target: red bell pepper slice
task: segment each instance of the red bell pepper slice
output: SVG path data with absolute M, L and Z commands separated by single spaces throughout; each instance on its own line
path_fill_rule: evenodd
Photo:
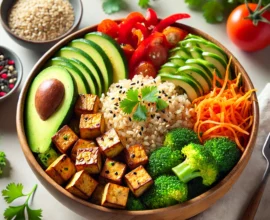
M 191 15 L 184 13 L 177 13 L 179 14 L 174 14 L 160 21 L 155 27 L 152 32 L 161 32 L 167 27 L 171 25 L 176 22 L 176 21 L 182 19 L 191 17 L 189 16 Z
M 148 7 L 145 18 L 146 20 L 147 25 L 150 26 L 156 26 L 158 23 L 158 18 L 156 13 L 153 9 L 149 8 Z
M 105 19 L 98 25 L 97 30 L 97 31 L 101 32 L 110 36 L 113 38 L 117 38 L 118 36 L 119 31 L 119 27 L 117 23 L 114 21 L 110 19 Z
M 149 36 L 149 31 L 146 26 L 141 23 L 136 23 L 133 28 L 132 32 L 135 38 L 134 41 L 136 41 L 136 43 L 134 43 L 134 47 L 136 47 L 145 39 Z

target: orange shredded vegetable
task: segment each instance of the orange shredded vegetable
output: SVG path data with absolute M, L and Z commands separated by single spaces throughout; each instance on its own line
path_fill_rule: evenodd
M 232 59 L 230 59 L 224 79 L 218 78 L 214 72 L 213 81 L 213 88 L 211 92 L 194 100 L 193 102 L 197 118 L 194 126 L 194 130 L 198 135 L 202 142 L 212 138 L 225 136 L 236 142 L 237 146 L 243 152 L 249 138 L 249 131 L 253 123 L 252 109 L 251 109 L 253 100 L 251 100 L 251 94 L 257 90 L 243 91 L 243 87 L 240 86 L 241 73 L 239 73 L 235 79 L 231 80 L 229 78 L 229 67 Z

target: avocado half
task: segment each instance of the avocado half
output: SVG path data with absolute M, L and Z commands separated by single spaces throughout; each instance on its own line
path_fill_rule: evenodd
M 77 95 L 77 90 L 76 85 L 72 77 L 68 71 L 64 68 L 59 66 L 52 66 L 43 70 L 36 76 L 31 85 L 26 99 L 25 114 L 25 129 L 28 142 L 32 152 L 39 153 L 43 153 L 50 149 L 51 143 L 52 145 L 51 137 L 58 131 L 60 127 L 68 121 L 72 115 L 73 109 L 76 101 Z M 45 81 L 51 79 L 56 79 L 63 83 L 65 92 L 61 103 L 52 115 L 46 120 L 42 120 L 39 115 L 35 106 L 35 99 L 36 93 L 40 85 Z

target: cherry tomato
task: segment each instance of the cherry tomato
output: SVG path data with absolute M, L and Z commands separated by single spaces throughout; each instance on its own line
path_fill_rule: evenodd
M 148 47 L 147 54 L 147 60 L 148 60 L 157 68 L 158 68 L 167 61 L 168 57 L 168 52 L 167 48 L 163 45 L 151 45 Z
M 97 30 L 98 31 L 108 35 L 112 37 L 113 38 L 117 38 L 119 33 L 119 29 L 118 24 L 114 21 L 110 19 L 106 19 L 104 20 L 98 25 Z
M 154 78 L 156 77 L 157 73 L 155 68 L 153 64 L 149 62 L 145 61 L 142 61 L 135 69 L 131 75 L 130 74 L 130 78 L 131 80 L 134 76 L 135 75 L 142 74 L 144 76 L 150 76 Z
M 258 4 L 249 3 L 248 6 L 253 12 L 250 16 L 250 14 L 245 3 L 235 8 L 231 13 L 227 21 L 227 34 L 234 44 L 243 50 L 248 51 L 256 51 L 266 47 L 270 44 L 270 24 L 260 21 L 258 17 L 263 17 L 269 21 L 270 21 L 270 11 L 265 11 L 262 15 L 258 15 L 257 12 L 254 12 Z M 257 22 L 257 25 L 253 24 Z
M 171 47 L 175 46 L 178 42 L 182 40 L 187 36 L 188 32 L 179 28 L 175 27 L 174 27 L 168 26 L 170 27 L 165 28 L 162 33 L 164 34 L 167 40 Z

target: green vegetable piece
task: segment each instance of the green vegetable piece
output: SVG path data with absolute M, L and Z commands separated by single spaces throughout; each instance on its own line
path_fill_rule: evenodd
M 142 202 L 150 209 L 154 209 L 159 208 L 166 207 L 187 201 L 188 191 L 187 184 L 180 181 L 179 180 L 176 176 L 159 176 L 154 182 L 154 183 L 151 188 L 147 191 L 140 197 Z
M 172 150 L 171 148 L 167 147 L 161 147 L 153 151 L 149 157 L 149 162 L 146 168 L 146 169 L 152 178 L 155 178 L 161 175 L 168 174 L 172 174 L 172 170 L 171 169 L 176 166 L 184 160 L 184 158 L 179 150 Z
M 198 144 L 190 143 L 190 144 L 186 146 L 182 149 L 182 153 L 186 156 L 186 159 L 180 164 L 172 169 L 173 171 L 178 177 L 181 181 L 186 183 L 193 179 L 197 177 L 202 177 L 204 185 L 209 186 L 213 184 L 217 179 L 218 173 L 218 166 L 214 158 L 209 150 L 203 146 Z
M 158 101 L 158 90 L 156 86 L 150 86 L 152 87 L 147 86 L 141 89 L 142 96 L 142 100 L 145 101 L 154 103 Z
M 3 172 L 3 169 L 6 165 L 6 156 L 4 152 L 0 151 L 0 176 Z
M 165 139 L 163 145 L 171 148 L 174 150 L 182 150 L 182 148 L 190 143 L 194 143 L 198 144 L 200 143 L 199 139 L 197 135 L 193 130 L 186 128 L 177 128 L 170 131 L 166 134 Z
M 161 99 L 158 99 L 156 103 L 158 111 L 159 109 L 160 111 L 165 109 L 168 105 L 168 103 Z
M 211 188 L 212 187 L 206 186 L 202 183 L 202 178 L 200 177 L 196 177 L 198 178 L 193 179 L 187 183 L 188 189 L 188 198 L 191 199 L 196 197 L 202 194 Z
M 204 146 L 209 150 L 215 159 L 217 163 L 220 172 L 223 173 L 227 174 L 235 165 L 239 160 L 241 156 L 241 152 L 237 146 L 236 143 L 229 139 L 225 137 L 221 137 L 219 138 L 214 138 L 209 140 L 205 142 Z
M 147 114 L 147 109 L 144 105 L 140 104 L 139 103 L 133 115 L 133 120 L 137 121 L 141 121 L 146 120 Z
M 222 22 L 224 18 L 224 5 L 218 1 L 216 0 L 211 0 L 204 4 L 204 6 L 202 8 L 204 12 L 203 11 L 203 16 L 204 16 L 207 22 L 212 23 Z
M 129 210 L 145 210 L 145 206 L 140 199 L 141 198 L 137 198 L 131 193 L 129 193 L 129 194 L 126 207 L 128 211 Z
M 147 8 L 149 5 L 150 0 L 139 0 L 138 5 L 143 8 Z
M 119 11 L 126 8 L 126 6 L 127 6 L 125 1 L 123 0 L 105 0 L 102 5 L 103 9 L 106 14 L 111 14 Z
M 42 214 L 42 210 L 40 209 L 35 210 L 30 208 L 29 205 L 29 200 L 37 188 L 37 185 L 34 186 L 30 193 L 26 194 L 23 193 L 23 185 L 20 183 L 16 185 L 15 183 L 11 183 L 7 185 L 6 189 L 2 190 L 2 195 L 7 203 L 9 204 L 15 200 L 23 196 L 24 196 L 28 197 L 23 205 L 15 206 L 10 206 L 5 210 L 4 215 L 5 219 L 10 220 L 15 219 L 13 218 L 22 220 L 26 219 L 25 214 L 25 208 L 27 211 L 28 219 L 35 220 L 41 220 Z

